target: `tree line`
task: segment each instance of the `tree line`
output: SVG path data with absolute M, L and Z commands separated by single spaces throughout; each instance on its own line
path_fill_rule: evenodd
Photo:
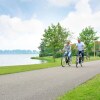
M 14 50 L 0 50 L 0 54 L 36 54 L 39 53 L 35 50 L 24 50 L 16 49 Z
M 72 32 L 70 31 L 68 30 L 70 29 L 63 28 L 60 24 L 59 22 L 57 25 L 50 24 L 52 25 L 50 26 L 48 26 L 48 28 L 44 30 L 43 38 L 41 40 L 40 47 L 39 45 L 40 53 L 40 57 L 47 56 L 53 56 L 54 60 L 55 60 L 56 57 L 60 57 L 62 54 L 62 52 L 60 52 L 63 48 L 66 41 L 67 40 L 69 39 L 67 38 L 72 36 Z M 100 50 L 100 44 L 97 43 L 99 41 L 97 41 L 99 37 L 96 36 L 96 33 L 98 32 L 95 32 L 93 27 L 89 26 L 85 28 L 82 30 L 83 31 L 79 33 L 79 37 L 78 38 L 82 39 L 80 40 L 84 42 L 85 46 L 85 52 L 90 55 L 92 55 L 93 51 L 94 42 L 96 41 L 96 45 L 97 45 L 96 48 L 98 50 Z M 76 44 L 72 44 L 72 55 L 75 55 L 76 54 L 75 45 Z M 73 38 L 70 38 L 70 42 L 72 39 Z

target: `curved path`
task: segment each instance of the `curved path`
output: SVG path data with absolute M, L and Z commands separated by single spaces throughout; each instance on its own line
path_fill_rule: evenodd
M 38 70 L 26 72 L 12 74 L 6 75 L 1 75 L 0 78 L 0 100 L 55 100 L 56 98 L 64 93 L 69 90 L 75 87 L 89 79 L 95 75 L 99 73 L 100 73 L 100 60 L 96 61 L 88 62 L 84 63 L 84 67 L 82 67 L 76 68 L 75 65 L 73 65 L 70 67 L 60 67 L 50 68 Z

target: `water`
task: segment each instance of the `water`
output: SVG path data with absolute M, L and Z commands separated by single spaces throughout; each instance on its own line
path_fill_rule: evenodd
M 20 65 L 34 64 L 39 64 L 44 62 L 42 60 L 32 59 L 29 58 L 33 57 L 38 56 L 38 54 L 15 54 L 17 55 L 13 54 L 9 54 L 11 55 L 0 55 L 0 66 L 7 66 Z

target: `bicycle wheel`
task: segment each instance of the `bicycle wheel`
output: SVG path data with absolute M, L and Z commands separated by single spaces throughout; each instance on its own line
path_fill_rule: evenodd
M 80 54 L 79 59 L 79 63 L 81 66 L 82 68 L 82 56 Z
M 76 66 L 78 69 L 78 63 L 76 61 Z
M 82 64 L 82 57 L 81 60 L 81 64 L 80 62 L 81 67 L 83 67 Z
M 79 59 L 77 55 L 76 60 L 76 67 L 78 67 Z
M 80 64 L 81 66 L 82 68 L 82 63 Z
M 64 67 L 66 66 L 66 57 L 62 57 L 61 60 L 61 66 Z
M 71 60 L 72 59 L 68 58 L 68 65 L 71 66 Z

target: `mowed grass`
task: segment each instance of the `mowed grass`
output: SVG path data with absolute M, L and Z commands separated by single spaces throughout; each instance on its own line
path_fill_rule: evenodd
M 7 74 L 15 73 L 28 71 L 37 70 L 45 68 L 56 67 L 60 66 L 60 58 L 56 59 L 56 60 L 54 63 L 52 57 L 44 57 L 42 58 L 37 58 L 39 59 L 49 61 L 46 63 L 38 64 L 24 65 L 8 66 L 1 66 L 0 69 L 0 75 Z
M 100 74 L 96 75 L 95 77 L 88 81 L 83 84 L 82 84 L 74 89 L 68 92 L 62 96 L 57 98 L 57 100 L 100 100 Z
M 10 66 L 0 66 L 0 75 L 7 74 L 15 73 L 28 71 L 37 70 L 45 68 L 56 67 L 61 66 L 61 58 L 57 58 L 55 62 L 53 62 L 53 58 L 51 57 L 42 57 L 38 58 L 33 58 L 35 59 L 46 60 L 47 62 L 46 63 L 38 64 L 24 65 Z M 91 57 L 91 60 L 85 60 L 87 61 L 96 60 L 100 60 L 100 57 L 95 57 L 97 58 Z M 75 57 L 73 57 L 72 63 L 75 63 Z

